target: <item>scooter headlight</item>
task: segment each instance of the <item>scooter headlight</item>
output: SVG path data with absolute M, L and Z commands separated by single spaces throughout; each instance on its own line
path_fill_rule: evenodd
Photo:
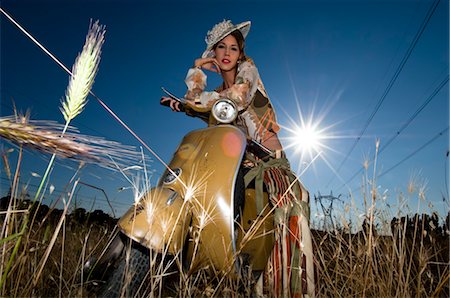
M 233 122 L 236 118 L 238 113 L 238 110 L 236 104 L 232 101 L 228 99 L 221 99 L 216 101 L 212 108 L 212 114 L 213 116 L 218 122 L 223 123 L 229 123 Z
M 182 171 L 181 168 L 176 168 L 171 171 L 173 172 L 168 171 L 166 175 L 164 176 L 163 181 L 164 184 L 170 184 L 174 182 L 180 175 Z

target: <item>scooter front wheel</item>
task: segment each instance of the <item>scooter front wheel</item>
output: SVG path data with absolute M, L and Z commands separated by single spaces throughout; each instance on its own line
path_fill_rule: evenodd
M 106 282 L 98 292 L 98 297 L 131 297 L 146 290 L 144 282 L 150 270 L 150 251 L 144 247 L 136 243 L 132 243 L 131 245 L 126 245 L 120 258 L 117 265 L 109 276 Z

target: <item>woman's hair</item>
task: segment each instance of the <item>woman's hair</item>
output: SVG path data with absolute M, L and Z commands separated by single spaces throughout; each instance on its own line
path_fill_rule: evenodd
M 244 49 L 245 45 L 245 40 L 240 30 L 235 30 L 228 34 L 234 36 L 237 42 L 242 55 L 242 57 L 240 60 L 240 61 L 244 61 L 247 59 L 245 53 Z M 215 50 L 217 46 L 220 41 L 213 46 L 212 50 Z

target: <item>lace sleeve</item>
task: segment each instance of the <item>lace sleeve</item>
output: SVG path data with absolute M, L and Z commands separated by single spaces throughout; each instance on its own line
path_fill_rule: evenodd
M 185 82 L 188 88 L 187 93 L 186 91 L 185 98 L 188 99 L 193 100 L 200 105 L 204 107 L 211 107 L 215 101 L 219 98 L 219 94 L 215 91 L 209 92 L 204 90 L 206 87 L 207 76 L 205 74 L 201 69 L 197 68 L 191 68 L 188 72 L 186 77 Z

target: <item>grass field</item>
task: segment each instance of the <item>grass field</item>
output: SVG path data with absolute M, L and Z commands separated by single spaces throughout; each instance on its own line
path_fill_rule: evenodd
M 312 230 L 316 263 L 317 279 L 317 295 L 321 297 L 399 297 L 412 296 L 449 297 L 449 240 L 448 223 L 440 224 L 436 215 L 429 216 L 425 214 L 391 220 L 392 235 L 381 235 L 376 228 L 366 221 L 358 233 L 350 233 L 348 229 Z M 26 297 L 33 296 L 42 297 L 95 296 L 91 290 L 95 288 L 92 281 L 88 281 L 82 268 L 87 259 L 100 254 L 114 228 L 116 220 L 101 211 L 87 212 L 83 209 L 77 209 L 69 213 L 56 209 L 52 210 L 44 205 L 33 204 L 27 199 L 4 197 L 1 201 L 2 230 L 9 232 L 1 239 L 2 275 L 1 297 Z M 251 294 L 254 281 L 250 275 L 242 276 L 237 280 L 220 283 L 218 291 L 213 291 L 217 286 L 217 280 L 207 278 L 204 272 L 188 275 L 175 269 L 165 282 L 160 279 L 152 287 L 154 296 L 209 296 L 214 292 L 214 296 L 247 296 Z M 158 287 L 162 287 L 161 291 L 154 291 Z

